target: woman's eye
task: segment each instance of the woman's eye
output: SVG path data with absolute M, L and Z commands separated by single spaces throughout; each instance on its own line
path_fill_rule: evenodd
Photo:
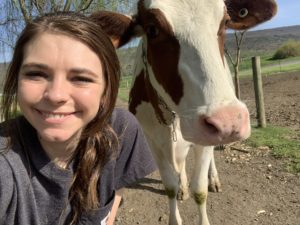
M 27 71 L 29 72 L 25 72 L 24 75 L 26 77 L 31 79 L 46 78 L 47 78 L 47 74 L 41 71 Z
M 80 76 L 76 76 L 72 78 L 72 81 L 76 82 L 85 83 L 90 83 L 94 82 L 94 80 L 88 77 Z

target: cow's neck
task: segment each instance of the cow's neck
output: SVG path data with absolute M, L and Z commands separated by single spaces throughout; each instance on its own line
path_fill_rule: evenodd
M 168 126 L 174 123 L 175 117 L 176 117 L 176 113 L 170 109 L 170 108 L 164 100 L 158 93 L 151 83 L 149 74 L 146 50 L 144 46 L 143 45 L 142 54 L 144 69 L 145 73 L 144 74 L 145 88 L 151 104 L 155 111 L 156 116 L 158 120 L 161 124 L 168 125 Z

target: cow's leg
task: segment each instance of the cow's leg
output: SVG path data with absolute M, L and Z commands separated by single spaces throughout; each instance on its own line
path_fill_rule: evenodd
M 162 127 L 159 133 L 152 130 L 152 133 L 146 133 L 152 152 L 158 167 L 163 184 L 168 198 L 169 208 L 169 225 L 182 225 L 182 220 L 179 211 L 177 201 L 177 194 L 179 190 L 180 176 L 180 170 L 176 163 L 175 152 L 173 144 L 171 140 L 169 143 L 164 142 L 160 143 L 158 139 L 154 140 L 152 136 L 154 133 L 159 134 L 159 138 L 165 138 L 165 140 L 171 139 L 169 135 L 168 137 L 168 130 L 164 127 Z
M 169 225 L 182 225 L 182 220 L 179 212 L 177 199 L 177 195 L 181 187 L 182 188 L 181 193 L 182 191 L 184 199 L 188 194 L 188 185 L 185 168 L 185 160 L 187 155 L 190 148 L 190 143 L 188 143 L 182 139 L 181 134 L 177 131 L 177 142 L 170 141 L 168 145 L 165 144 L 160 146 L 158 140 L 154 141 L 156 142 L 151 141 L 151 146 L 152 144 L 154 150 L 153 154 L 156 160 L 165 189 L 168 197 L 170 213 L 169 218 Z M 162 133 L 159 134 L 162 135 Z
M 222 192 L 221 185 L 218 174 L 215 163 L 214 155 L 212 155 L 211 162 L 209 168 L 209 175 L 208 173 L 209 184 L 208 189 L 209 187 L 209 191 L 214 192 Z M 213 150 L 212 153 L 213 154 L 214 154 Z
M 180 188 L 177 197 L 178 200 L 187 200 L 189 197 L 189 192 L 188 181 L 186 171 L 186 161 L 185 159 L 182 163 L 182 165 L 180 173 Z
M 173 157 L 168 157 L 169 154 L 166 154 L 166 152 L 173 151 L 172 155 L 174 155 L 174 149 L 166 147 L 166 145 L 164 149 L 156 147 L 154 147 L 153 155 L 156 161 L 160 174 L 165 190 L 166 194 L 168 198 L 169 208 L 169 225 L 182 225 L 182 220 L 179 211 L 177 201 L 177 197 L 176 197 L 179 190 L 180 175 L 179 170 L 175 168 L 173 162 L 169 160 Z
M 194 199 L 198 207 L 199 211 L 200 221 L 200 225 L 209 225 L 209 223 L 206 210 L 206 204 L 208 192 L 208 172 L 213 155 L 213 147 L 209 147 L 195 146 L 194 153 L 195 151 L 195 165 L 192 179 L 191 183 L 191 187 L 193 194 Z
M 135 116 L 138 118 L 142 125 L 146 136 L 159 170 L 168 198 L 170 214 L 169 215 L 169 225 L 182 225 L 182 220 L 180 216 L 177 201 L 177 194 L 179 190 L 180 178 L 180 173 L 185 164 L 184 163 L 185 158 L 190 144 L 184 141 L 179 130 L 176 131 L 177 136 L 177 140 L 175 143 L 172 139 L 172 127 L 165 126 L 160 124 L 157 120 L 156 115 L 152 108 L 150 104 L 144 103 L 139 105 L 138 112 Z M 178 125 L 176 129 L 180 129 Z M 176 149 L 178 150 L 176 154 Z
M 182 139 L 181 135 L 178 131 L 177 136 L 177 142 L 171 142 L 172 147 L 171 154 L 168 154 L 167 158 L 163 160 L 158 160 L 163 163 L 160 169 L 161 175 L 169 200 L 170 213 L 169 220 L 169 225 L 181 225 L 182 223 L 181 216 L 180 218 L 178 207 L 177 196 L 180 191 L 183 199 L 187 198 L 189 194 L 187 178 L 185 167 L 185 163 L 186 157 L 190 148 L 190 144 L 186 142 Z M 163 149 L 164 152 L 169 151 L 169 149 Z
M 176 165 L 177 165 L 179 173 L 180 173 L 180 188 L 176 198 L 179 200 L 185 200 L 189 198 L 189 188 L 186 170 L 186 158 L 189 151 L 191 147 L 191 144 L 183 140 L 183 139 L 180 132 L 177 132 L 177 136 L 179 136 L 177 142 L 173 143 L 175 150 Z
M 169 225 L 182 225 L 182 220 L 179 211 L 177 201 L 177 197 L 176 197 L 179 190 L 179 184 L 180 180 L 179 177 L 179 173 L 174 170 L 171 165 L 166 163 L 168 161 L 161 160 L 158 164 L 159 169 L 162 180 L 166 193 L 168 197 L 169 208 L 170 212 L 169 217 Z

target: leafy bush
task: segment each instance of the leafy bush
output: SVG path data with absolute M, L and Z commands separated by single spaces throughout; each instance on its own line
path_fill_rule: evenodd
M 283 59 L 291 57 L 300 56 L 300 41 L 297 41 L 291 40 L 289 41 L 288 41 L 279 48 L 275 53 L 272 58 L 272 59 L 276 60 L 277 59 Z

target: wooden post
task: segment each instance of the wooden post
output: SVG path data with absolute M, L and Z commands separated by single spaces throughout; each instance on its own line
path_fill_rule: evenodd
M 260 61 L 260 57 L 258 56 L 254 57 L 252 57 L 252 63 L 253 77 L 255 93 L 255 97 L 257 113 L 257 117 L 258 127 L 265 128 L 266 126 L 266 119 L 265 114 L 264 101 L 262 83 L 261 68 Z

